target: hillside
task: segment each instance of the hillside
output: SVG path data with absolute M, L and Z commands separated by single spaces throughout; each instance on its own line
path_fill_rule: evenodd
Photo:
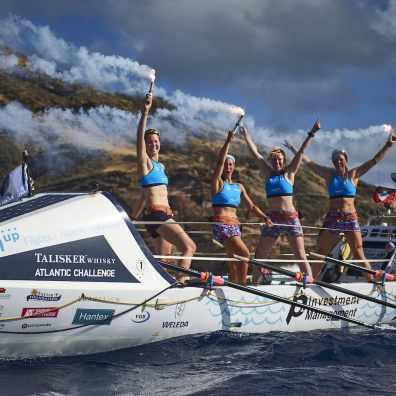
M 20 162 L 20 151 L 26 149 L 31 155 L 31 173 L 35 181 L 36 192 L 53 191 L 75 191 L 88 190 L 92 182 L 98 182 L 101 189 L 109 191 L 115 195 L 130 215 L 139 198 L 140 190 L 137 182 L 136 161 L 136 150 L 134 145 L 127 146 L 111 150 L 92 150 L 83 154 L 77 147 L 66 145 L 62 147 L 62 154 L 68 158 L 70 166 L 57 169 L 57 160 L 53 157 L 52 171 L 49 171 L 47 153 L 33 141 L 21 143 L 5 132 L 0 130 L 0 178 L 4 177 L 10 169 Z M 217 154 L 222 142 L 203 140 L 189 136 L 182 148 L 164 140 L 161 149 L 161 161 L 165 164 L 170 181 L 170 202 L 177 219 L 181 221 L 205 221 L 211 213 L 210 178 L 212 167 L 216 162 Z M 132 113 L 137 113 L 142 99 L 111 93 L 99 92 L 83 85 L 69 85 L 37 75 L 17 74 L 10 74 L 0 71 L 0 105 L 5 105 L 13 101 L 19 102 L 36 114 L 53 107 L 66 108 L 85 111 L 95 106 L 106 105 L 128 111 Z M 299 172 L 295 185 L 295 206 L 304 213 L 303 225 L 320 225 L 328 205 L 326 187 L 321 179 L 303 166 Z M 241 138 L 237 136 L 232 143 L 231 153 L 237 153 L 237 162 L 235 178 L 244 184 L 252 198 L 261 208 L 266 209 L 266 202 L 261 178 L 253 161 L 247 154 L 246 148 Z M 372 197 L 374 187 L 360 182 L 357 204 L 362 224 L 366 221 L 369 213 L 376 209 Z M 209 234 L 194 234 L 193 239 L 197 242 L 200 251 L 216 251 Z M 155 98 L 153 112 L 160 107 L 170 107 L 165 101 Z M 242 221 L 256 221 L 242 208 L 240 215 Z M 244 232 L 259 231 L 254 227 L 245 227 Z M 249 239 L 252 250 L 257 237 Z M 307 238 L 307 243 L 313 245 L 316 240 Z M 208 231 L 208 226 L 201 226 L 197 229 Z

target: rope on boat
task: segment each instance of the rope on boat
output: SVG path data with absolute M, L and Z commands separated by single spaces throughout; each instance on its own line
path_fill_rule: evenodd
M 218 222 L 202 221 L 174 221 L 170 222 L 158 221 L 145 221 L 137 220 L 131 222 L 135 225 L 161 225 L 165 224 L 170 225 L 174 224 L 185 225 L 209 225 L 222 224 Z M 354 231 L 354 230 L 337 229 L 317 226 L 301 225 L 301 228 L 324 230 L 345 232 Z M 253 226 L 257 225 L 261 227 L 267 225 L 265 222 L 241 222 L 240 225 L 244 225 L 248 226 L 249 225 Z M 291 224 L 272 223 L 273 226 L 286 227 L 295 227 L 295 225 Z
M 63 309 L 76 303 L 82 300 L 83 300 L 84 293 L 81 296 L 59 307 L 49 309 L 41 311 L 38 313 L 30 315 L 24 316 L 17 316 L 13 317 L 5 318 L 0 317 L 0 322 L 7 321 L 14 321 L 24 319 L 35 318 L 39 316 L 59 310 Z
M 29 332 L 24 331 L 20 332 L 16 331 L 12 331 L 0 330 L 0 334 L 44 334 L 57 333 L 86 327 L 99 325 L 109 320 L 106 317 L 105 319 L 96 321 L 92 323 L 84 324 L 76 326 L 66 328 L 62 329 L 50 330 L 39 331 Z M 143 306 L 147 306 L 147 302 L 152 300 L 162 294 L 166 291 L 180 284 L 176 281 L 175 283 L 171 284 L 161 291 L 146 299 L 140 303 L 126 310 L 112 316 L 112 320 L 122 316 L 138 308 Z M 82 295 L 77 299 L 67 304 L 71 305 L 80 300 L 87 299 L 83 292 Z M 29 318 L 27 317 L 21 317 L 17 318 L 12 319 L 14 320 L 19 320 Z M 0 318 L 0 322 L 1 321 L 7 318 Z M 43 311 L 39 314 L 42 315 Z M 53 309 L 47 311 L 53 311 Z M 36 314 L 32 316 L 37 316 Z

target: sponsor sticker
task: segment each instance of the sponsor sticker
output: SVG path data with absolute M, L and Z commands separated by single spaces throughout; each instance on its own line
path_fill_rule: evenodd
M 85 309 L 77 308 L 72 324 L 77 325 L 91 324 L 100 325 L 110 325 L 115 312 L 115 310 L 105 309 Z
M 22 329 L 32 328 L 49 327 L 52 325 L 49 323 L 32 323 L 26 324 L 28 323 L 23 323 L 21 326 Z
M 3 252 L 8 249 L 5 248 L 12 245 L 9 244 L 15 244 L 20 238 L 20 236 L 17 230 L 17 228 L 12 228 L 14 229 L 8 228 L 10 229 L 1 229 L 0 232 L 0 252 Z
M 23 307 L 21 316 L 25 317 L 26 316 L 32 317 L 32 319 L 35 318 L 55 318 L 57 317 L 59 312 L 59 308 L 55 307 L 43 307 L 41 308 L 24 308 Z
M 183 315 L 186 306 L 186 302 L 180 302 L 182 303 L 177 303 L 175 310 L 175 319 L 180 319 Z
M 189 323 L 188 321 L 166 321 L 162 323 L 162 328 L 181 328 L 188 327 Z
M 36 289 L 31 290 L 31 294 L 26 297 L 27 301 L 31 300 L 46 301 L 59 301 L 61 298 L 61 294 L 57 293 L 45 293 L 40 291 Z
M 132 316 L 132 322 L 137 323 L 143 323 L 149 320 L 151 315 L 150 314 L 148 311 L 143 312 L 137 313 Z

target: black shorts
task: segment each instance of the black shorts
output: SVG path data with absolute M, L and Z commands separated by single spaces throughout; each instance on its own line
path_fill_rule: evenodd
M 163 211 L 154 211 L 156 212 L 148 213 L 149 212 L 143 214 L 142 220 L 145 221 L 159 221 L 164 222 L 172 218 L 173 218 L 173 216 L 168 214 Z M 160 224 L 146 224 L 145 227 L 150 236 L 154 238 L 158 238 L 160 235 L 155 231 L 162 225 Z

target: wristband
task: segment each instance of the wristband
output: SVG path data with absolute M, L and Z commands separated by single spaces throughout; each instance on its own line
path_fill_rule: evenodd
M 309 133 L 308 131 L 308 135 L 313 138 L 314 136 L 314 132 L 310 131 Z

